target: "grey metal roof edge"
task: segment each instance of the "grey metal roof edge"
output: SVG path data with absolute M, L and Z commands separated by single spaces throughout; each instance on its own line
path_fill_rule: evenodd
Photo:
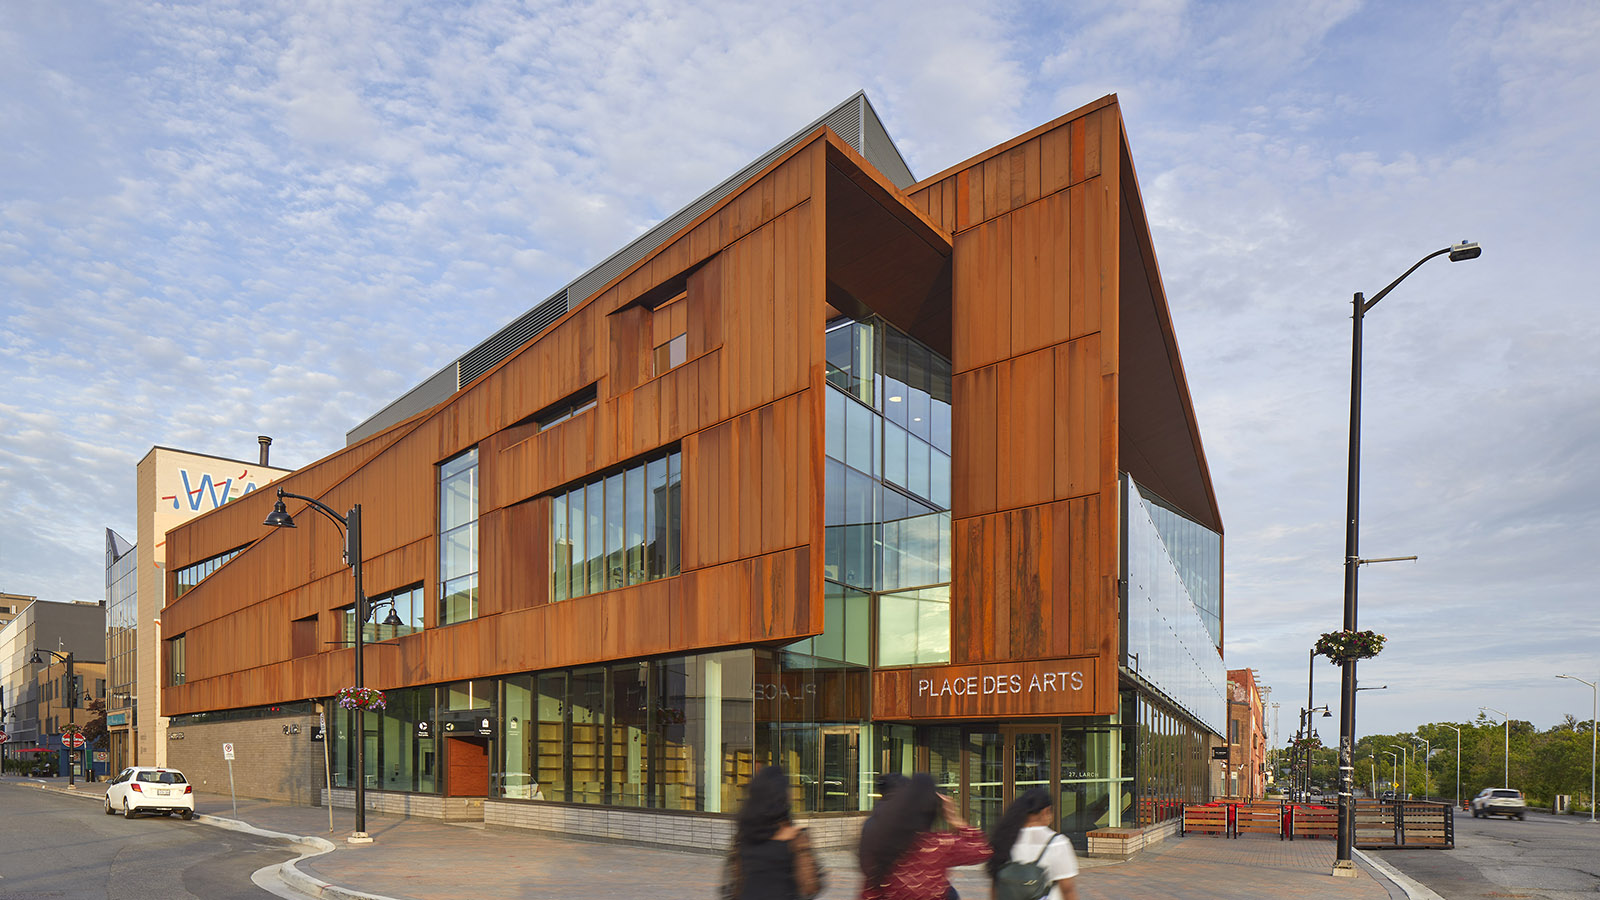
M 915 182 L 911 172 L 868 99 L 865 89 L 859 90 L 675 212 L 667 216 L 576 277 L 546 299 L 514 317 L 441 370 L 416 385 L 346 432 L 347 446 L 405 418 L 409 413 L 395 417 L 393 413 L 409 408 L 414 413 L 445 398 L 436 396 L 419 408 L 413 396 L 432 385 L 455 366 L 455 390 L 492 367 L 547 328 L 569 309 L 588 300 L 599 288 L 664 243 L 670 237 L 821 126 L 828 125 L 901 189 Z M 560 299 L 566 308 L 512 346 L 504 346 L 511 333 L 536 317 L 536 312 Z M 851 120 L 848 134 L 833 126 Z M 482 359 L 489 348 L 497 349 Z M 470 360 L 470 372 L 464 366 Z

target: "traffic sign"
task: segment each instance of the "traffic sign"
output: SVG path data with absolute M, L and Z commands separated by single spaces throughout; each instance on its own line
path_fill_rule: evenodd
M 75 749 L 79 749 L 83 747 L 85 742 L 83 736 L 79 734 L 63 734 L 62 739 L 63 745 L 68 748 Z
M 8 736 L 6 732 L 0 729 L 0 743 L 2 743 L 8 739 Z
M 232 743 L 225 743 L 222 745 L 223 749 L 223 756 L 225 760 L 230 761 L 234 760 L 234 748 Z

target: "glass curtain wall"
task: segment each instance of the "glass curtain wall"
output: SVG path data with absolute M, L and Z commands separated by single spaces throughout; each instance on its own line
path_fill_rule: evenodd
M 1180 816 L 1183 803 L 1204 803 L 1207 799 L 1208 762 L 1205 751 L 1206 733 L 1149 696 L 1140 693 L 1136 698 L 1125 694 L 1124 706 L 1135 705 L 1137 713 L 1137 768 L 1135 777 L 1138 788 L 1138 822 L 1141 826 Z
M 503 755 L 505 784 L 491 789 L 504 799 L 544 800 L 655 809 L 732 812 L 737 809 L 740 790 L 754 772 L 754 654 L 747 650 L 627 662 L 507 677 L 499 730 L 505 737 Z
M 440 556 L 438 621 L 441 626 L 476 618 L 478 614 L 478 464 L 477 449 L 473 448 L 441 464 L 439 468 L 439 540 Z
M 755 758 L 783 765 L 789 771 L 794 809 L 804 812 L 869 810 L 872 800 L 872 733 L 869 710 L 870 672 L 866 666 L 789 651 L 755 651 L 754 715 L 755 725 Z
M 107 529 L 107 630 L 106 645 L 107 679 L 110 696 L 107 708 L 112 713 L 125 710 L 131 719 L 134 708 L 132 702 L 137 674 L 137 556 L 132 545 L 114 531 Z M 112 762 L 117 771 L 126 766 L 126 747 L 114 747 Z M 129 726 L 136 727 L 136 722 L 129 722 Z
M 792 652 L 851 662 L 851 624 L 877 615 L 876 665 L 886 666 L 949 661 L 949 586 L 951 565 L 950 484 L 950 366 L 946 359 L 878 318 L 859 321 L 840 318 L 827 328 L 827 362 L 824 572 L 830 598 L 842 598 L 843 614 L 830 617 L 823 636 L 789 647 Z
M 366 712 L 364 716 L 366 785 L 370 789 L 431 793 L 438 792 L 439 762 L 435 734 L 438 719 L 435 707 L 435 687 L 428 686 L 385 690 L 386 710 Z M 355 711 L 341 709 L 329 703 L 329 718 L 334 734 L 332 752 L 333 782 L 335 787 L 354 787 L 355 771 L 354 752 L 351 738 L 354 732 Z
M 1132 821 L 1134 778 L 1132 772 L 1133 749 L 1137 730 L 1117 725 L 1112 717 L 1100 717 L 1097 724 L 1064 726 L 1062 730 L 1059 779 L 1061 831 L 1085 832 L 1102 827 L 1119 827 Z M 1072 723 L 1084 722 L 1083 717 L 1065 720 Z
M 1123 544 L 1126 593 L 1121 621 L 1124 632 L 1124 665 L 1142 681 L 1218 735 L 1226 726 L 1227 704 L 1226 669 L 1199 602 L 1190 592 L 1191 580 L 1205 585 L 1205 572 L 1185 578 L 1186 559 L 1194 556 L 1194 546 L 1208 546 L 1211 561 L 1199 567 L 1205 571 L 1220 570 L 1220 539 L 1184 538 L 1189 549 L 1174 552 L 1155 520 L 1172 511 L 1144 499 L 1144 491 L 1124 475 Z M 1204 529 L 1190 519 L 1182 529 L 1169 524 L 1171 533 L 1191 534 Z

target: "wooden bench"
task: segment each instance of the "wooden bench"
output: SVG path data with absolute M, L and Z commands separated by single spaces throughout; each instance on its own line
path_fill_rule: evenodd
M 1283 809 L 1280 804 L 1258 803 L 1247 803 L 1236 806 L 1234 835 L 1250 833 L 1255 834 L 1271 834 L 1283 838 Z
M 1337 837 L 1338 819 L 1338 809 L 1304 807 L 1296 805 L 1291 812 L 1290 840 L 1302 837 L 1320 837 L 1333 838 Z
M 1186 805 L 1183 809 L 1183 817 L 1181 833 L 1186 834 L 1195 831 L 1226 836 L 1229 834 L 1229 811 L 1226 806 Z

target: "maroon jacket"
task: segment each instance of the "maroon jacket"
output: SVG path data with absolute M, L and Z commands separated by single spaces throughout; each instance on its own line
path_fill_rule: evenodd
M 926 832 L 918 835 L 911 845 L 897 861 L 888 875 L 878 884 L 864 884 L 860 900 L 945 900 L 949 891 L 948 867 L 975 864 L 989 859 L 993 851 L 983 833 L 976 828 L 966 827 L 954 832 Z

